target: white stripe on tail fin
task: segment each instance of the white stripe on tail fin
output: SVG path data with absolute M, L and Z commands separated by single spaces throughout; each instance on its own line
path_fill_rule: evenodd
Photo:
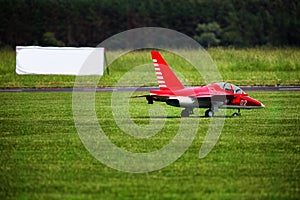
M 179 90 L 184 88 L 184 87 L 180 81 L 178 79 L 171 69 L 162 57 L 158 51 L 152 51 L 151 53 L 157 78 L 160 89 Z

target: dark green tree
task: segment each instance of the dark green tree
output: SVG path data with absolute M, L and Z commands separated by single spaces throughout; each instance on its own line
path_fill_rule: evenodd
M 113 35 L 129 29 L 148 26 L 161 27 L 173 29 L 193 37 L 206 46 L 222 45 L 226 46 L 230 45 L 242 47 L 266 45 L 283 46 L 300 46 L 300 0 L 249 0 L 245 1 L 235 0 L 186 0 L 182 1 L 164 0 L 135 1 L 131 0 L 0 0 L 0 46 L 31 45 L 35 44 L 42 45 L 45 41 L 44 34 L 49 32 L 55 34 L 55 39 L 62 42 L 67 46 L 94 46 Z
M 65 44 L 61 41 L 56 39 L 55 34 L 51 32 L 47 32 L 43 35 L 42 44 L 42 45 L 47 46 L 65 46 Z
M 217 22 L 210 22 L 212 23 L 202 24 L 198 24 L 196 31 L 200 34 L 198 35 L 197 35 L 193 38 L 196 40 L 203 46 L 208 47 L 213 46 L 217 46 L 221 41 L 219 38 L 222 31 L 221 27 L 220 26 Z

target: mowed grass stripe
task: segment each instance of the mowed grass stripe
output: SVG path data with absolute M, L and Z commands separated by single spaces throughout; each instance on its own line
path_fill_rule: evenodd
M 216 64 L 223 80 L 239 85 L 300 85 L 300 50 L 297 48 L 259 48 L 241 49 L 219 48 L 209 48 L 208 52 Z M 0 52 L 0 88 L 40 88 L 63 87 L 73 87 L 76 78 L 75 76 L 49 75 L 17 75 L 15 71 L 16 65 L 16 54 L 14 50 L 8 50 L 2 49 Z M 133 51 L 120 57 L 109 66 L 110 73 L 105 73 L 98 85 L 99 87 L 108 86 L 114 86 L 124 74 L 138 66 L 143 66 L 139 72 L 134 74 L 132 78 L 127 82 L 123 82 L 124 86 L 132 86 L 134 85 L 141 86 L 139 81 L 148 76 L 152 77 L 152 81 L 143 83 L 144 86 L 157 86 L 157 81 L 155 75 L 151 58 L 150 51 Z M 203 85 L 207 83 L 187 60 L 171 53 L 161 51 L 162 55 L 175 72 L 180 75 L 179 79 L 187 85 Z M 111 52 L 114 54 L 119 52 Z M 191 54 L 196 53 L 191 51 Z
M 260 100 L 266 105 L 266 109 L 252 110 L 243 110 L 241 117 L 233 118 L 229 116 L 235 111 L 228 109 L 224 128 L 217 144 L 207 157 L 203 159 L 198 158 L 200 147 L 206 134 L 210 119 L 201 118 L 198 132 L 192 144 L 182 157 L 169 166 L 158 171 L 142 174 L 130 174 L 114 170 L 102 164 L 90 155 L 81 142 L 75 128 L 72 113 L 72 93 L 0 93 L 0 149 L 1 153 L 0 162 L 0 199 L 7 199 L 144 199 L 252 199 L 256 198 L 275 199 L 299 199 L 299 163 L 300 143 L 299 126 L 300 92 L 285 92 L 249 92 L 251 96 Z M 147 152 L 155 150 L 168 143 L 176 133 L 181 109 L 168 106 L 161 104 L 166 111 L 168 117 L 164 119 L 157 116 L 154 120 L 166 120 L 165 127 L 156 135 L 148 139 L 135 139 L 125 134 L 116 126 L 111 113 L 111 93 L 96 93 L 96 111 L 100 124 L 114 143 L 127 150 L 135 152 Z M 147 116 L 151 105 L 147 105 L 144 99 L 132 99 L 129 104 L 133 106 L 130 110 L 131 116 L 135 123 L 145 127 L 150 120 Z M 203 109 L 200 114 L 204 115 Z

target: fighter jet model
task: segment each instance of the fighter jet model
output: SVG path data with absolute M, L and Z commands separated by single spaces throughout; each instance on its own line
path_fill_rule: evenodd
M 141 96 L 146 97 L 148 104 L 153 104 L 154 101 L 163 102 L 171 106 L 180 107 L 184 108 L 181 113 L 181 117 L 189 117 L 189 115 L 193 113 L 193 108 L 208 108 L 205 113 L 205 117 L 213 117 L 215 112 L 217 112 L 219 108 L 233 109 L 237 109 L 237 112 L 233 113 L 233 116 L 241 116 L 240 109 L 251 109 L 264 108 L 265 106 L 257 100 L 252 98 L 236 85 L 224 82 L 213 83 L 205 86 L 191 87 L 185 87 L 179 80 L 163 58 L 158 51 L 152 51 L 151 53 L 155 71 L 159 86 L 159 90 L 150 90 L 150 95 L 143 95 Z

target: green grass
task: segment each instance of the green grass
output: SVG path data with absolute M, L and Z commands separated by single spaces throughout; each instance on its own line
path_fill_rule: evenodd
M 265 103 L 266 109 L 250 110 L 243 110 L 241 117 L 234 118 L 230 117 L 226 118 L 224 129 L 218 142 L 208 156 L 203 159 L 198 158 L 199 150 L 205 136 L 210 119 L 201 118 L 197 134 L 192 144 L 182 157 L 172 164 L 160 170 L 143 174 L 131 174 L 114 170 L 97 161 L 85 148 L 81 142 L 75 128 L 72 113 L 72 93 L 0 93 L 0 193 L 0 199 L 300 199 L 300 134 L 299 126 L 300 112 L 300 92 L 249 92 L 251 96 Z M 161 104 L 166 111 L 167 117 L 165 126 L 160 133 L 150 139 L 135 139 L 124 134 L 116 126 L 111 113 L 111 93 L 96 93 L 96 110 L 101 126 L 113 142 L 125 149 L 136 152 L 150 152 L 169 142 L 176 133 L 181 109 Z M 130 110 L 132 119 L 141 126 L 146 125 L 149 121 L 148 112 L 151 105 L 145 104 L 145 99 L 130 99 Z M 228 110 L 227 114 L 229 117 L 233 110 Z M 156 121 L 165 120 L 157 117 Z M 205 114 L 202 109 L 201 115 Z
M 235 49 L 212 48 L 207 51 L 216 63 L 224 81 L 228 81 L 238 85 L 300 85 L 300 50 L 292 48 L 272 49 L 261 49 L 257 48 L 249 49 L 243 49 L 239 50 Z M 73 87 L 75 79 L 74 76 L 35 75 L 17 75 L 15 72 L 15 52 L 11 50 L 0 50 L 0 88 L 21 88 L 25 87 L 29 88 L 58 87 Z M 148 86 L 157 85 L 154 74 L 153 66 L 149 51 L 139 51 L 124 55 L 118 59 L 109 66 L 110 70 L 110 74 L 105 74 L 101 79 L 97 86 L 114 86 L 119 79 L 129 70 L 137 66 L 146 65 L 141 68 L 139 75 L 146 71 L 148 76 L 153 78 L 149 81 L 142 84 Z M 190 64 L 182 58 L 169 53 L 163 52 L 163 55 L 171 67 L 177 72 L 182 75 L 181 79 L 188 85 L 202 85 L 206 83 Z M 136 85 L 139 80 L 131 80 L 123 84 L 132 85 Z M 144 77 L 139 77 L 140 81 Z
M 247 49 L 233 49 L 213 48 L 208 51 L 212 57 L 215 61 L 222 75 L 224 80 L 235 83 L 238 85 L 299 85 L 300 73 L 300 53 L 299 49 L 288 48 L 284 49 L 265 49 L 261 48 Z

